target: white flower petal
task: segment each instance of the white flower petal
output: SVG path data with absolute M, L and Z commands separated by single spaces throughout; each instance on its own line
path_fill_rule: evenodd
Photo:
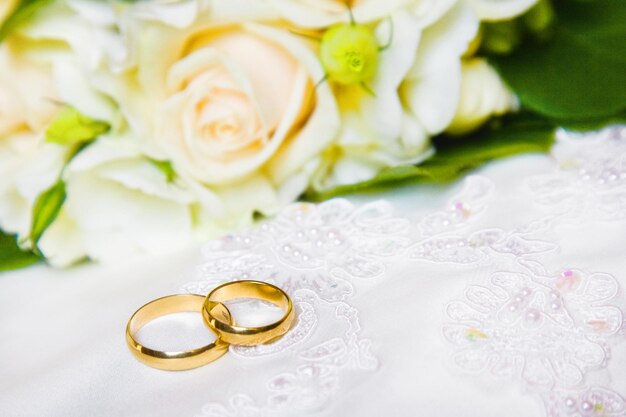
M 67 267 L 81 260 L 87 256 L 82 238 L 84 231 L 80 230 L 77 224 L 62 210 L 41 238 L 38 244 L 39 249 L 45 254 L 47 260 L 52 266 L 59 267 Z
M 523 13 L 535 4 L 539 0 L 469 0 L 477 15 L 483 20 L 505 20 L 510 19 Z
M 460 59 L 477 33 L 479 23 L 471 9 L 464 3 L 459 3 L 444 16 L 440 21 L 425 30 L 415 63 L 403 87 L 403 96 L 416 118 L 430 134 L 437 134 L 444 130 L 452 120 L 458 103 L 460 91 L 461 67 Z
M 486 60 L 480 58 L 476 58 L 464 63 L 461 94 L 461 98 L 454 118 L 447 131 L 453 134 L 465 134 L 477 128 L 494 115 L 501 115 L 509 111 L 517 109 L 519 105 L 518 100 L 501 79 L 498 73 L 490 66 Z
M 416 2 L 412 9 L 413 12 L 417 17 L 420 22 L 421 27 L 425 28 L 436 22 L 445 14 L 446 14 L 457 1 L 458 0 L 421 0 Z
M 321 28 L 330 26 L 339 23 L 348 23 L 350 20 L 350 14 L 348 10 L 348 6 L 342 1 L 330 0 L 270 0 L 270 3 L 288 20 L 301 27 L 308 28 Z M 395 11 L 406 5 L 411 3 L 412 0 L 362 0 L 352 4 L 351 9 L 354 20 L 360 24 L 364 24 L 379 20 L 390 15 Z

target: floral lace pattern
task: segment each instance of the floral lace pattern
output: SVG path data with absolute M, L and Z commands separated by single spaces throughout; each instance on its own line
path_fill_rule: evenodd
M 358 207 L 338 198 L 318 205 L 298 203 L 256 229 L 207 243 L 204 249 L 205 262 L 199 266 L 197 279 L 183 286 L 184 291 L 204 294 L 223 281 L 254 278 L 280 285 L 292 295 L 297 314 L 296 324 L 286 336 L 271 344 L 249 347 L 231 347 L 231 353 L 243 361 L 265 361 L 274 358 L 292 358 L 288 367 L 268 378 L 262 398 L 244 393 L 235 394 L 225 403 L 209 403 L 201 410 L 204 417 L 248 417 L 303 414 L 319 411 L 331 404 L 341 390 L 345 374 L 358 372 L 371 378 L 381 359 L 372 349 L 372 341 L 363 336 L 358 308 L 352 299 L 362 286 L 385 279 L 389 268 L 402 262 L 415 265 L 426 263 L 441 268 L 492 268 L 479 282 L 471 283 L 445 307 L 441 341 L 451 348 L 453 362 L 461 372 L 484 373 L 519 382 L 523 391 L 541 400 L 547 417 L 626 416 L 626 403 L 620 395 L 590 376 L 606 374 L 613 345 L 626 339 L 623 295 L 617 278 L 609 273 L 579 270 L 573 265 L 555 270 L 545 265 L 561 262 L 559 241 L 550 232 L 561 223 L 584 219 L 621 220 L 626 212 L 626 128 L 602 132 L 580 144 L 580 139 L 561 133 L 554 154 L 560 167 L 553 173 L 531 177 L 522 186 L 535 197 L 529 202 L 542 209 L 542 215 L 510 230 L 499 228 L 476 228 L 477 219 L 482 219 L 496 197 L 493 183 L 485 177 L 471 176 L 465 180 L 463 189 L 441 209 L 412 222 L 394 215 L 390 203 L 377 202 Z
M 183 286 L 184 291 L 205 294 L 216 285 L 228 280 L 246 279 L 252 277 L 279 285 L 292 295 L 297 314 L 296 324 L 288 334 L 274 343 L 250 347 L 231 346 L 231 353 L 243 359 L 256 359 L 296 351 L 299 364 L 292 372 L 279 373 L 267 382 L 267 402 L 257 405 L 248 395 L 238 394 L 231 399 L 229 405 L 209 404 L 203 410 L 204 416 L 261 416 L 286 410 L 312 411 L 326 404 L 337 390 L 343 369 L 370 372 L 378 367 L 378 359 L 370 352 L 370 340 L 361 337 L 358 311 L 348 301 L 354 293 L 354 281 L 384 276 L 386 259 L 403 252 L 410 243 L 407 232 L 411 224 L 406 220 L 393 217 L 390 205 L 382 202 L 369 204 L 357 209 L 345 200 L 334 200 L 320 205 L 302 204 L 291 206 L 275 219 L 248 233 L 228 236 L 207 244 L 204 253 L 206 262 L 198 268 L 199 279 Z M 333 328 L 332 335 L 319 343 L 311 337 L 320 320 L 319 316 L 324 316 L 325 328 Z
M 536 197 L 535 202 L 550 211 L 551 215 L 513 232 L 487 230 L 475 232 L 467 238 L 455 237 L 465 255 L 424 251 L 422 246 L 413 247 L 412 258 L 443 262 L 470 263 L 490 255 L 490 261 L 506 269 L 492 274 L 484 285 L 471 285 L 465 290 L 464 297 L 448 304 L 446 308 L 447 321 L 443 329 L 444 339 L 454 348 L 454 363 L 468 372 L 489 372 L 495 376 L 520 379 L 525 391 L 542 397 L 547 417 L 626 416 L 626 402 L 618 393 L 603 387 L 585 385 L 589 373 L 606 368 L 612 344 L 624 339 L 623 300 L 619 299 L 620 285 L 614 276 L 600 272 L 590 273 L 572 268 L 549 272 L 542 263 L 543 258 L 558 250 L 558 243 L 528 237 L 546 235 L 551 227 L 562 222 L 593 220 L 620 220 L 626 212 L 626 129 L 609 129 L 572 148 L 567 146 L 581 139 L 561 133 L 560 142 L 554 151 L 560 167 L 555 173 L 531 178 L 525 183 Z M 514 259 L 502 256 L 507 252 L 514 254 Z
M 536 203 L 556 213 L 566 215 L 572 219 L 587 215 L 597 219 L 616 220 L 626 217 L 626 139 L 626 127 L 607 129 L 592 135 L 581 136 L 560 131 L 560 140 L 552 151 L 558 165 L 553 173 L 529 178 L 526 185 L 536 197 Z M 577 143 L 575 147 L 568 146 L 573 142 Z
M 511 272 L 499 272 L 492 275 L 486 286 L 471 286 L 467 288 L 464 299 L 450 303 L 447 308 L 447 315 L 453 322 L 444 327 L 444 337 L 456 347 L 455 361 L 460 367 L 473 372 L 488 370 L 496 376 L 508 377 L 519 376 L 528 391 L 539 391 L 557 386 L 576 386 L 582 383 L 586 372 L 603 366 L 608 354 L 609 338 L 620 330 L 622 323 L 622 311 L 610 303 L 617 291 L 617 281 L 610 275 L 598 273 L 590 274 L 568 269 L 558 273 L 541 276 Z

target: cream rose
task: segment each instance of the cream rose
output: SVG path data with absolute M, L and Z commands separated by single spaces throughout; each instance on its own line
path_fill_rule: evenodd
M 479 127 L 492 116 L 500 115 L 519 109 L 519 100 L 504 83 L 494 68 L 490 66 L 486 60 L 479 58 L 474 58 L 463 63 L 462 70 L 461 95 L 455 116 L 447 130 L 451 134 L 466 134 Z
M 158 159 L 171 160 L 179 175 L 213 189 L 243 186 L 247 183 L 265 184 L 261 189 L 272 188 L 275 194 L 275 201 L 261 208 L 248 196 L 230 193 L 233 200 L 252 204 L 246 211 L 274 212 L 283 202 L 291 201 L 308 186 L 308 178 L 319 155 L 335 137 L 340 122 L 335 100 L 328 84 L 314 85 L 325 76 L 316 55 L 306 41 L 286 31 L 255 24 L 245 24 L 226 27 L 214 27 L 205 22 L 199 22 L 184 31 L 171 30 L 160 25 L 147 24 L 142 33 L 143 42 L 139 49 L 136 77 L 128 77 L 131 83 L 115 87 L 114 82 L 107 87 L 113 90 L 134 131 L 145 138 L 145 152 Z
M 238 180 L 259 169 L 281 146 L 293 128 L 309 116 L 313 86 L 311 77 L 302 65 L 282 47 L 244 31 L 227 31 L 210 37 L 187 56 L 174 64 L 168 72 L 167 87 L 171 94 L 158 108 L 155 124 L 160 145 L 179 167 L 196 179 L 208 184 L 224 184 Z

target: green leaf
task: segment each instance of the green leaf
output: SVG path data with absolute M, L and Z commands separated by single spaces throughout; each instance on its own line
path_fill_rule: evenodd
M 39 9 L 49 4 L 53 0 L 21 0 L 10 15 L 0 25 L 0 42 L 2 42 L 12 31 L 32 18 Z M 7 1 L 5 0 L 0 0 L 1 1 Z
M 175 171 L 171 162 L 164 160 L 159 160 L 148 158 L 149 162 L 163 173 L 168 183 L 172 182 L 176 179 L 177 175 Z
M 57 115 L 46 131 L 44 139 L 48 142 L 64 145 L 75 144 L 85 142 L 89 142 L 108 131 L 111 127 L 108 123 L 96 120 L 82 114 L 72 107 L 64 107 Z
M 556 21 L 552 38 L 544 42 L 529 40 L 512 54 L 505 56 L 492 56 L 491 60 L 499 70 L 502 76 L 519 96 L 525 108 L 559 121 L 570 122 L 584 121 L 589 122 L 600 122 L 626 110 L 626 23 L 626 1 L 621 0 L 569 1 L 561 0 L 554 2 Z
M 58 215 L 66 198 L 66 186 L 63 180 L 59 179 L 54 185 L 42 193 L 37 199 L 34 204 L 32 226 L 30 236 L 30 240 L 33 247 L 38 252 L 37 245 L 41 237 L 47 228 L 51 225 Z
M 425 183 L 442 183 L 456 179 L 468 170 L 478 167 L 491 160 L 528 152 L 548 152 L 554 142 L 555 125 L 549 121 L 530 114 L 517 114 L 494 120 L 478 131 L 468 136 L 459 137 L 441 136 L 434 139 L 436 151 L 434 156 L 418 166 L 403 166 L 385 169 L 371 180 L 352 185 L 340 186 L 333 189 L 321 192 L 310 190 L 305 194 L 304 199 L 312 201 L 319 201 L 345 194 L 366 191 L 371 191 L 409 181 Z
M 41 259 L 32 252 L 22 250 L 18 247 L 16 236 L 7 234 L 0 229 L 0 272 L 19 269 L 33 264 L 41 260 Z

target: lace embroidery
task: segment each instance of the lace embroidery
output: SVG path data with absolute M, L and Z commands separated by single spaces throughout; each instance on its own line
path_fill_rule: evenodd
M 586 378 L 589 373 L 606 367 L 611 345 L 617 338 L 624 339 L 623 309 L 615 305 L 620 286 L 614 277 L 605 273 L 590 273 L 568 268 L 551 274 L 537 258 L 559 249 L 556 243 L 536 239 L 546 234 L 548 226 L 589 217 L 595 220 L 618 220 L 624 218 L 626 211 L 626 129 L 605 131 L 570 150 L 570 145 L 580 139 L 562 133 L 554 154 L 560 165 L 556 173 L 530 178 L 525 184 L 536 198 L 535 202 L 550 210 L 554 214 L 509 233 L 498 230 L 476 231 L 468 237 L 447 237 L 419 243 L 408 251 L 413 259 L 469 264 L 487 258 L 498 265 L 506 265 L 511 269 L 493 274 L 485 285 L 469 285 L 462 299 L 452 301 L 446 308 L 447 323 L 443 328 L 443 336 L 454 348 L 454 360 L 459 367 L 470 372 L 489 372 L 496 376 L 520 379 L 526 390 L 537 395 L 543 400 L 547 417 L 626 416 L 625 402 L 619 394 L 603 387 L 586 385 Z M 514 260 L 504 257 L 507 253 L 515 255 Z
M 209 403 L 203 410 L 204 416 L 259 416 L 282 410 L 312 410 L 328 402 L 337 388 L 343 371 L 350 369 L 363 372 L 374 371 L 379 361 L 370 353 L 370 342 L 360 336 L 359 312 L 349 302 L 356 280 L 382 277 L 386 267 L 387 259 L 401 254 L 410 244 L 408 233 L 410 222 L 393 217 L 390 205 L 382 202 L 374 203 L 358 208 L 344 200 L 333 200 L 319 205 L 300 204 L 289 207 L 278 217 L 256 229 L 240 235 L 231 235 L 207 244 L 203 252 L 206 262 L 197 269 L 198 279 L 183 286 L 184 291 L 205 294 L 217 284 L 230 280 L 254 278 L 277 284 L 293 295 L 294 304 L 298 314 L 295 326 L 286 336 L 271 344 L 249 347 L 231 346 L 231 353 L 243 359 L 257 359 L 296 351 L 299 364 L 290 372 L 284 372 L 271 378 L 267 386 L 267 400 L 260 404 L 255 403 L 248 395 L 236 394 L 227 405 Z M 321 342 L 313 336 L 320 321 L 320 315 L 324 317 L 325 328 L 333 328 Z
M 491 228 L 472 231 L 473 222 L 489 209 L 494 187 L 490 180 L 479 176 L 469 176 L 462 191 L 451 199 L 443 209 L 426 216 L 415 224 L 394 216 L 390 205 L 381 201 L 356 208 L 344 200 L 333 200 L 317 205 L 297 203 L 257 229 L 208 243 L 204 249 L 205 263 L 198 268 L 198 278 L 183 287 L 186 291 L 204 293 L 219 283 L 230 280 L 254 278 L 278 284 L 292 294 L 298 314 L 297 324 L 287 336 L 272 344 L 253 347 L 231 347 L 231 353 L 243 360 L 265 360 L 283 355 L 298 359 L 288 369 L 269 378 L 263 399 L 255 399 L 247 394 L 234 394 L 226 404 L 211 403 L 202 408 L 203 417 L 249 417 L 270 416 L 292 411 L 313 412 L 327 406 L 341 388 L 344 371 L 368 373 L 378 368 L 378 359 L 371 353 L 370 340 L 362 337 L 358 312 L 351 300 L 365 279 L 384 279 L 388 266 L 403 259 L 469 268 L 473 265 L 496 266 L 500 271 L 491 274 L 485 282 L 469 285 L 461 298 L 452 301 L 446 306 L 443 339 L 452 347 L 454 360 L 461 369 L 472 372 L 489 372 L 496 376 L 521 381 L 523 388 L 543 402 L 547 417 L 625 416 L 624 400 L 617 392 L 589 382 L 588 374 L 605 371 L 612 345 L 626 336 L 617 280 L 607 273 L 589 273 L 571 268 L 550 272 L 538 259 L 559 253 L 558 241 L 549 239 L 549 231 L 562 222 L 588 216 L 612 221 L 626 217 L 625 129 L 599 134 L 588 144 L 562 132 L 554 154 L 561 167 L 555 173 L 527 179 L 525 185 L 535 197 L 533 201 L 551 213 L 514 230 Z
M 582 138 L 578 135 L 561 131 L 558 137 L 558 142 L 553 150 L 558 166 L 554 173 L 529 178 L 525 184 L 535 197 L 535 202 L 555 213 L 566 215 L 574 219 L 579 217 L 588 216 L 594 219 L 616 220 L 626 218 L 626 127 L 605 130 L 592 135 L 586 135 Z
M 608 353 L 609 337 L 617 333 L 622 325 L 622 313 L 620 309 L 610 304 L 618 288 L 616 280 L 608 274 L 589 274 L 569 269 L 545 277 L 513 272 L 499 272 L 491 276 L 487 286 L 469 286 L 463 299 L 448 304 L 446 311 L 451 323 L 444 327 L 444 337 L 456 347 L 455 361 L 460 367 L 473 372 L 488 371 L 497 376 L 520 377 L 528 390 L 535 391 L 556 386 L 576 386 L 582 383 L 587 371 L 604 366 Z
M 545 396 L 544 403 L 547 417 L 580 417 L 591 416 L 614 417 L 623 417 L 626 413 L 626 404 L 623 398 L 618 394 L 611 390 L 599 387 L 591 387 L 586 389 L 578 391 L 571 391 L 555 390 Z

